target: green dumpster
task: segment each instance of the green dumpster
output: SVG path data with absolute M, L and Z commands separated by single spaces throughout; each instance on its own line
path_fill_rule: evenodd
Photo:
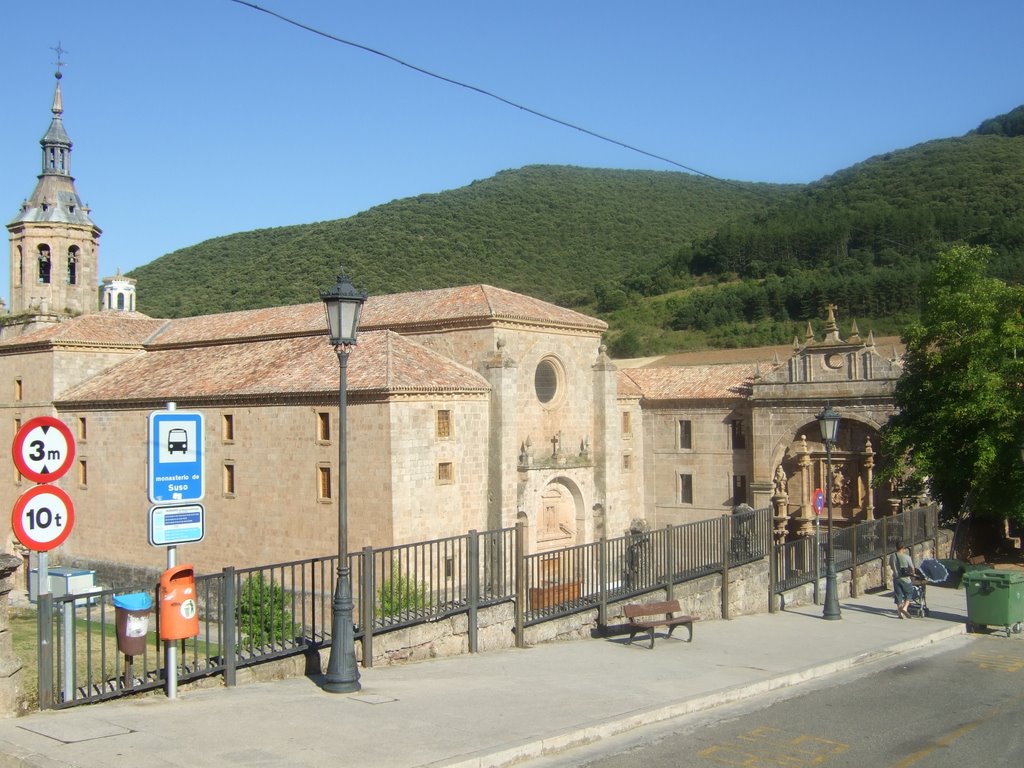
M 1024 573 L 1015 571 L 991 570 L 965 572 L 963 579 L 966 592 L 968 620 L 968 631 L 989 626 L 1005 627 L 1008 637 L 1011 631 L 1019 633 L 1024 622 Z

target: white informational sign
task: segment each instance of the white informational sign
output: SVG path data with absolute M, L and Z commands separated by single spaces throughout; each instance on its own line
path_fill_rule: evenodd
M 183 504 L 183 505 L 152 506 L 149 511 L 149 543 L 154 546 L 173 546 L 178 544 L 199 542 L 205 537 L 205 510 L 201 504 Z
M 200 501 L 204 495 L 204 466 L 203 418 L 201 413 L 172 410 L 151 412 L 149 419 L 149 499 L 154 504 L 159 504 Z

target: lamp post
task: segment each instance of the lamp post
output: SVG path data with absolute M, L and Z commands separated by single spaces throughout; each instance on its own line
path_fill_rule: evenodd
M 827 403 L 825 407 L 817 417 L 826 451 L 827 463 L 827 479 L 826 496 L 828 508 L 827 533 L 828 541 L 826 567 L 826 592 L 823 613 L 823 618 L 827 620 L 841 620 L 840 608 L 838 600 L 834 556 L 833 525 L 833 511 L 832 486 L 833 482 L 832 461 L 832 447 L 836 440 L 840 414 Z
M 339 399 L 338 528 L 338 559 L 337 578 L 332 603 L 332 640 L 324 690 L 334 693 L 348 693 L 360 690 L 359 674 L 355 661 L 353 611 L 354 607 L 347 547 L 347 363 L 351 347 L 355 345 L 360 313 L 367 294 L 356 289 L 343 271 L 332 290 L 321 294 L 327 317 L 329 339 L 339 359 L 340 371 Z

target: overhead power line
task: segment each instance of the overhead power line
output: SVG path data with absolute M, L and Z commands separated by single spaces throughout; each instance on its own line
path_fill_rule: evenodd
M 750 189 L 671 159 L 567 121 L 513 101 L 486 89 L 439 74 L 403 60 L 393 55 L 365 45 L 339 37 L 291 18 L 247 0 L 230 0 L 236 3 L 266 14 L 303 30 L 341 44 L 349 46 L 381 57 L 426 76 L 472 91 L 545 120 L 580 132 L 597 139 L 660 161 L 694 174 L 745 189 Z

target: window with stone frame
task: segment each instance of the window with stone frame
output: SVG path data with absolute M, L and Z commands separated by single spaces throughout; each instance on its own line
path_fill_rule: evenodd
M 450 439 L 452 436 L 452 414 L 451 410 L 445 409 L 440 409 L 436 411 L 435 420 L 435 434 L 438 439 Z
M 692 450 L 692 421 L 687 419 L 685 420 L 682 419 L 678 421 L 678 433 L 679 439 L 678 444 L 680 449 L 687 450 Z
M 438 484 L 450 484 L 454 482 L 454 470 L 452 462 L 440 462 L 437 466 L 437 480 Z
M 627 453 L 628 454 L 623 454 L 623 459 L 622 466 L 623 470 L 628 472 L 632 470 L 632 455 Z
M 222 419 L 222 438 L 223 442 L 233 442 L 235 438 L 235 424 L 233 414 L 223 414 Z
M 747 478 L 745 475 L 734 475 L 732 479 L 732 504 L 735 506 L 748 503 Z
M 87 459 L 80 459 L 78 463 L 78 484 L 80 488 L 86 488 L 88 484 L 88 474 Z
M 321 442 L 329 442 L 331 439 L 331 421 L 329 412 L 317 412 L 317 440 Z
M 331 467 L 326 465 L 317 466 L 318 500 L 325 501 L 330 500 L 332 496 Z
M 738 450 L 745 449 L 747 444 L 744 421 L 741 419 L 732 419 L 730 424 L 731 442 L 731 446 L 733 450 Z
M 628 410 L 621 413 L 622 419 L 622 434 L 623 438 L 631 438 L 632 436 L 631 414 Z
M 693 504 L 693 475 L 689 473 L 679 473 L 679 499 L 681 504 Z
M 223 495 L 233 497 L 236 492 L 236 484 L 235 465 L 230 462 L 225 462 L 223 466 Z

